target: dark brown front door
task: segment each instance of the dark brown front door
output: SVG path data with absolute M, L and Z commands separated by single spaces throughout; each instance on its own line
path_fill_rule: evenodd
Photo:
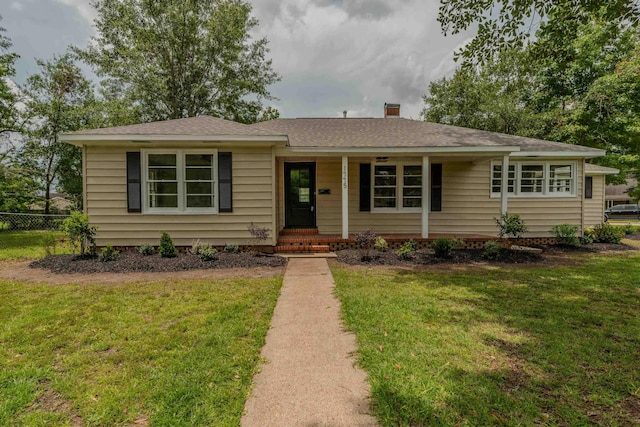
M 315 201 L 315 181 L 316 167 L 315 163 L 309 162 L 303 163 L 284 163 L 285 183 L 285 228 L 316 228 Z

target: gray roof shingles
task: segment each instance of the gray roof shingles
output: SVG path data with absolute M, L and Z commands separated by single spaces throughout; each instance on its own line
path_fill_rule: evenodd
M 280 119 L 248 125 L 208 116 L 194 117 L 133 125 L 81 131 L 68 134 L 73 136 L 88 135 L 98 136 L 133 135 L 145 136 L 164 135 L 181 135 L 288 136 L 290 147 L 343 148 L 375 148 L 452 147 L 486 147 L 517 146 L 524 152 L 565 152 L 584 153 L 593 152 L 592 148 L 517 136 L 401 118 L 318 118 Z

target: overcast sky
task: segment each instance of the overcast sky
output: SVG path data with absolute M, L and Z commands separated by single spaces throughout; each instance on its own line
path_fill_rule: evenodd
M 255 36 L 268 38 L 274 69 L 282 75 L 282 81 L 271 87 L 272 94 L 278 98 L 270 104 L 279 109 L 282 117 L 339 117 L 345 109 L 350 117 L 382 117 L 384 102 L 401 103 L 401 116 L 417 119 L 422 107 L 422 97 L 431 81 L 452 73 L 455 68 L 453 52 L 470 39 L 471 33 L 444 37 L 437 21 L 439 0 L 253 0 L 254 16 L 261 21 Z M 93 33 L 92 22 L 95 16 L 89 0 L 0 0 L 1 25 L 14 43 L 13 51 L 21 56 L 16 65 L 16 82 L 23 83 L 28 75 L 37 72 L 34 58 L 50 59 L 53 54 L 62 54 L 70 44 L 85 46 Z

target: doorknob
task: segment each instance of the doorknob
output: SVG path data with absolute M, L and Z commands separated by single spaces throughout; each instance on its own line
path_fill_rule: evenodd
M 313 213 L 314 210 L 314 206 L 312 205 L 310 209 Z

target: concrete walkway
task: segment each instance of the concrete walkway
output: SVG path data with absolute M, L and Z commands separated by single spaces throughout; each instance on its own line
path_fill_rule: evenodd
M 369 389 L 365 373 L 354 366 L 354 359 L 350 354 L 356 350 L 355 336 L 344 331 L 339 315 L 340 303 L 333 294 L 334 284 L 326 259 L 316 258 L 295 258 L 288 261 L 282 289 L 262 351 L 262 357 L 268 361 L 254 379 L 255 386 L 252 394 L 245 404 L 245 413 L 241 422 L 242 427 L 291 426 L 319 427 L 338 426 L 377 426 L 376 422 L 369 414 Z

